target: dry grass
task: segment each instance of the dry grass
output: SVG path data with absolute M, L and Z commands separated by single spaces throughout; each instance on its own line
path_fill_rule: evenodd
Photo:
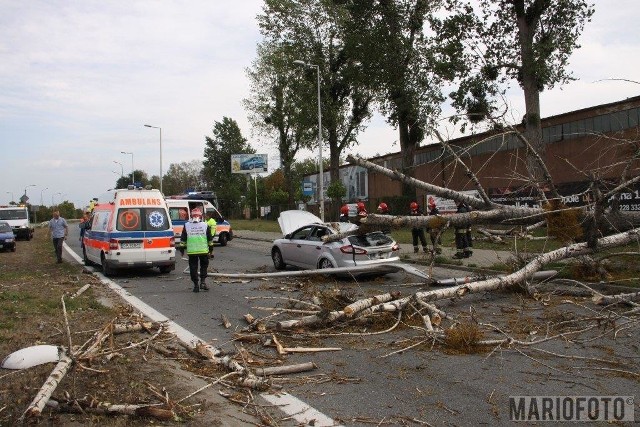
M 449 328 L 445 329 L 445 345 L 447 349 L 458 353 L 469 354 L 477 353 L 484 350 L 484 347 L 479 346 L 478 344 L 483 338 L 483 334 L 477 323 L 470 320 L 466 320 L 459 323 L 455 324 Z
M 127 307 L 106 308 L 97 301 L 109 296 L 96 278 L 83 272 L 82 266 L 68 263 L 56 264 L 51 244 L 44 231 L 37 230 L 33 241 L 19 241 L 17 251 L 0 253 L 0 360 L 18 349 L 39 344 L 47 344 L 67 347 L 68 343 L 61 301 L 64 294 L 74 349 L 89 340 L 95 333 L 117 318 L 128 317 L 131 313 Z M 163 402 L 150 390 L 154 387 L 158 390 L 166 389 L 169 396 L 175 400 L 193 391 L 189 384 L 177 378 L 174 365 L 145 345 L 138 348 L 121 351 L 121 355 L 108 361 L 102 356 L 77 363 L 64 378 L 53 394 L 54 398 L 63 399 L 66 392 L 73 398 L 91 397 L 104 402 L 140 404 Z M 53 363 L 19 371 L 0 369 L 0 425 L 15 425 L 53 369 Z M 31 424 L 64 425 L 149 425 L 154 420 L 137 417 L 118 416 L 110 417 L 85 414 L 60 414 L 45 408 L 42 418 Z M 146 331 L 118 335 L 103 345 L 108 348 L 122 348 L 129 342 L 137 342 L 151 337 Z M 216 425 L 215 419 L 202 423 L 191 416 L 204 407 L 194 409 L 176 408 L 177 419 L 161 424 L 170 425 L 190 420 L 190 425 Z M 87 283 L 92 285 L 89 290 L 72 300 L 68 297 Z M 171 338 L 166 338 L 162 345 L 172 347 Z

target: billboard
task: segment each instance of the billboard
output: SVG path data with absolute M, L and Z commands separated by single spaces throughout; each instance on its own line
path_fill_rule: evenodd
M 245 174 L 268 172 L 268 154 L 231 154 L 231 172 Z

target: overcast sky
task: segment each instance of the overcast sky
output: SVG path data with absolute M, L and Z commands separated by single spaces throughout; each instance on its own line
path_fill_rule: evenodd
M 26 191 L 32 203 L 49 205 L 66 199 L 80 207 L 114 185 L 121 172 L 120 162 L 126 175 L 132 170 L 132 156 L 120 152 L 133 152 L 133 167 L 158 176 L 160 169 L 159 131 L 142 125 L 162 126 L 163 172 L 173 163 L 202 159 L 205 135 L 211 135 L 212 124 L 226 115 L 238 121 L 244 135 L 259 152 L 269 154 L 270 166 L 277 166 L 277 150 L 252 136 L 241 102 L 249 93 L 245 70 L 255 57 L 255 47 L 260 38 L 255 18 L 262 8 L 262 0 L 123 1 L 74 1 L 0 0 L 0 205 L 16 200 Z M 640 81 L 640 38 L 637 30 L 640 14 L 637 0 L 594 0 L 596 12 L 580 40 L 583 47 L 572 56 L 570 67 L 578 81 L 542 94 L 542 117 L 640 95 L 640 85 L 619 81 L 596 81 L 613 78 Z M 350 151 L 365 156 L 398 152 L 396 131 L 378 117 L 360 137 L 360 145 Z M 512 117 L 522 117 L 524 111 L 521 92 L 511 91 Z

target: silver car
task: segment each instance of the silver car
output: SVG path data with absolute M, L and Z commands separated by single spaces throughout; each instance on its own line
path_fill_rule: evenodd
M 294 266 L 305 269 L 317 269 L 374 265 L 399 262 L 399 246 L 390 236 L 378 231 L 362 235 L 352 235 L 337 241 L 323 243 L 322 237 L 355 229 L 356 225 L 348 223 L 323 223 L 317 216 L 305 211 L 291 210 L 282 212 L 277 220 L 285 237 L 274 240 L 271 252 L 272 259 L 276 269 L 283 270 L 288 265 Z

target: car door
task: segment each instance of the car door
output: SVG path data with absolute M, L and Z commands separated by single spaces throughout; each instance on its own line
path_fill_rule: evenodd
M 304 266 L 305 268 L 314 269 L 317 267 L 317 262 L 323 251 L 324 243 L 322 238 L 330 233 L 326 227 L 317 224 L 311 231 L 305 240 L 300 243 L 299 252 L 300 250 L 300 261 Z
M 295 265 L 301 267 L 306 267 L 303 254 L 307 245 L 315 243 L 307 240 L 307 239 L 314 227 L 314 225 L 308 225 L 300 228 L 291 233 L 288 238 L 283 238 L 283 243 L 281 249 L 284 262 L 287 264 Z

